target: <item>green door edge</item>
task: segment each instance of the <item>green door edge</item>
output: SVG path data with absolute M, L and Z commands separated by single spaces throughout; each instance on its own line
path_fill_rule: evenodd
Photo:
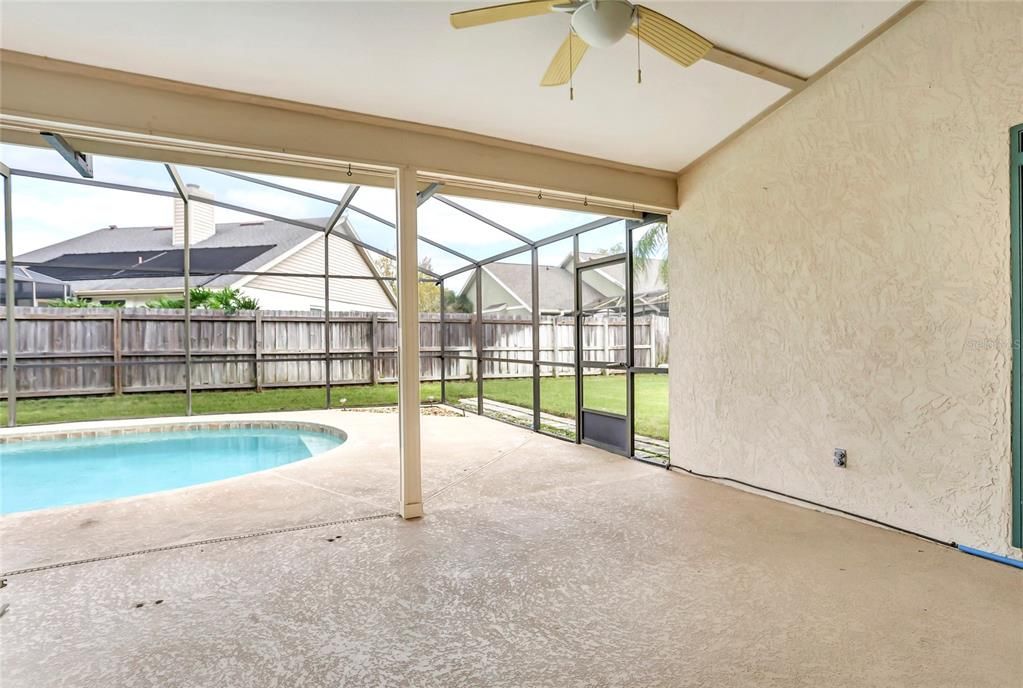
M 1023 547 L 1023 350 L 1023 251 L 1023 124 L 1010 129 L 1010 181 L 1012 296 L 1013 368 L 1012 377 L 1012 522 L 1011 542 L 1014 547 Z

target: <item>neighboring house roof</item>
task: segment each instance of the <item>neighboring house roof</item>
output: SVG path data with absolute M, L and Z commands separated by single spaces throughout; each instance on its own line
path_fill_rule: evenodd
M 14 266 L 15 303 L 31 297 L 40 300 L 63 298 L 68 294 L 68 285 L 61 281 L 21 266 Z M 0 288 L 0 303 L 6 303 L 6 288 Z M 6 275 L 0 273 L 0 286 L 5 287 Z
M 19 260 L 42 263 L 54 263 L 55 267 L 35 266 L 34 270 L 68 282 L 77 291 L 120 291 L 181 289 L 181 275 L 159 275 L 134 272 L 125 269 L 142 262 L 144 267 L 175 268 L 181 266 L 181 248 L 172 246 L 172 228 L 148 226 L 144 227 L 117 227 L 101 229 L 18 256 Z M 191 255 L 193 269 L 200 272 L 204 266 L 216 270 L 257 271 L 306 241 L 312 240 L 318 234 L 313 230 L 274 221 L 237 223 L 218 223 L 212 236 L 192 246 Z M 197 276 L 193 283 L 214 288 L 228 286 L 241 279 L 238 275 Z M 112 265 L 114 269 L 90 270 L 57 267 L 61 265 Z
M 636 272 L 633 288 L 638 293 L 661 290 L 666 288 L 661 279 L 661 267 L 664 261 L 657 259 L 649 259 L 644 269 Z M 625 268 L 624 263 L 616 263 L 598 268 L 606 276 L 624 287 L 625 283 Z M 604 258 L 604 254 L 580 252 L 580 265 L 584 266 L 586 262 L 598 258 Z M 564 261 L 563 266 L 571 265 L 571 256 Z
M 19 260 L 42 264 L 32 269 L 68 284 L 77 292 L 118 292 L 172 290 L 181 290 L 183 272 L 164 275 L 142 272 L 137 268 L 181 269 L 183 262 L 183 249 L 172 245 L 172 227 L 114 227 L 101 229 L 18 256 Z M 232 271 L 250 272 L 264 271 L 322 235 L 319 231 L 282 222 L 268 220 L 260 222 L 218 223 L 212 236 L 191 246 L 190 265 L 193 273 Z M 247 275 L 205 275 L 194 275 L 192 284 L 219 289 L 247 279 Z M 357 246 L 356 251 L 375 276 L 375 267 Z M 304 221 L 324 225 L 326 217 Z M 346 223 L 340 223 L 339 229 L 355 232 Z
M 63 285 L 65 284 L 61 280 L 42 274 L 22 266 L 14 266 L 14 281 L 40 284 Z M 4 274 L 0 274 L 0 283 L 4 282 L 6 278 Z
M 572 262 L 570 256 L 560 265 L 540 265 L 538 274 L 540 308 L 542 312 L 561 311 L 570 311 L 574 309 L 574 288 L 575 274 L 571 267 Z M 508 307 L 518 307 L 520 301 L 531 307 L 531 264 L 495 262 L 483 266 L 484 272 L 488 272 L 510 295 Z M 638 273 L 636 281 L 636 294 L 663 292 L 665 288 L 660 279 L 660 267 L 663 261 L 650 260 L 645 270 Z M 601 299 L 618 297 L 620 294 L 605 294 L 584 281 L 581 294 L 584 304 L 592 303 Z M 598 268 L 606 277 L 624 287 L 625 274 L 623 263 Z M 462 287 L 460 294 L 474 299 L 474 276 Z M 580 252 L 580 257 L 584 260 L 600 257 L 600 254 L 588 254 Z M 483 303 L 484 309 L 498 304 Z
M 574 309 L 574 274 L 557 266 L 540 265 L 538 272 L 540 307 L 542 311 L 570 311 Z M 483 269 L 493 275 L 509 292 L 530 307 L 531 301 L 531 288 L 532 272 L 530 264 L 496 262 L 485 265 Z M 582 295 L 585 302 L 600 298 L 601 293 L 584 283 Z M 468 280 L 461 293 L 466 294 L 469 286 L 474 280 Z M 484 304 L 485 307 L 497 304 Z M 509 306 L 519 305 L 508 303 Z
M 170 276 L 183 276 L 184 249 L 158 249 L 145 251 L 137 250 L 109 252 L 65 254 L 41 264 L 38 269 L 64 282 L 92 281 L 101 278 L 118 279 L 122 285 L 127 279 L 161 277 L 153 270 L 162 270 Z M 242 246 L 192 248 L 190 255 L 190 271 L 200 283 L 203 276 L 214 277 L 208 273 L 230 272 L 270 250 L 272 245 Z

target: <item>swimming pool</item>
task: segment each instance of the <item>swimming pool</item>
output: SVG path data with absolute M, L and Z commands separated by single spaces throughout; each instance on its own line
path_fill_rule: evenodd
M 311 429 L 270 427 L 200 428 L 183 430 L 138 430 L 115 435 L 96 434 L 92 436 L 29 440 L 0 444 L 0 514 L 119 498 L 199 484 L 268 469 L 311 457 L 343 444 L 343 436 Z

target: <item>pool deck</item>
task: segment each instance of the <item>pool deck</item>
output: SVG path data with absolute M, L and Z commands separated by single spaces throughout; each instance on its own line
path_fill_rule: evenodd
M 398 486 L 396 415 L 323 411 L 259 416 L 335 424 L 349 433 L 349 441 L 334 452 L 260 473 L 165 493 L 0 518 L 4 571 L 105 555 L 112 558 L 9 575 L 0 602 L 11 606 L 0 620 L 0 684 L 5 688 L 96 686 L 515 686 L 988 687 L 1015 685 L 1023 670 L 1023 576 L 1019 571 L 915 538 L 632 461 L 478 417 L 423 417 L 425 518 L 406 522 L 393 515 Z
M 0 436 L 70 433 L 115 428 L 145 428 L 189 422 L 212 424 L 246 421 L 298 421 L 338 428 L 349 434 L 345 443 L 330 452 L 264 471 L 178 489 L 101 502 L 10 514 L 0 517 L 0 571 L 7 572 L 77 560 L 320 523 L 396 514 L 398 477 L 396 413 L 364 413 L 340 410 L 169 418 L 72 423 L 49 426 L 33 426 L 0 431 Z M 431 422 L 424 424 L 424 497 L 514 446 L 516 439 L 497 440 L 483 455 L 474 444 L 461 451 L 449 441 L 468 430 L 465 417 L 429 417 Z

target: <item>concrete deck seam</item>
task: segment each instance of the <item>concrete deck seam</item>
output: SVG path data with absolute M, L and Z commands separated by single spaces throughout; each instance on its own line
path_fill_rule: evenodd
M 384 513 L 326 522 L 299 525 L 249 533 L 220 537 L 112 554 L 103 556 L 48 564 L 40 566 L 1 572 L 0 577 L 8 577 L 84 564 L 193 547 L 298 531 L 343 525 L 386 518 L 395 518 L 399 515 L 394 512 Z
M 280 473 L 275 469 L 271 469 L 269 472 L 272 476 L 287 480 L 304 486 L 319 490 L 344 499 L 356 501 L 376 509 L 387 509 L 378 504 L 350 495 L 342 493 Z
M 424 504 L 435 497 L 447 490 L 458 485 L 489 467 L 503 458 L 521 449 L 534 440 L 534 437 L 529 437 L 519 445 L 500 453 L 491 460 L 467 473 L 456 480 L 436 490 L 425 497 L 423 501 Z

